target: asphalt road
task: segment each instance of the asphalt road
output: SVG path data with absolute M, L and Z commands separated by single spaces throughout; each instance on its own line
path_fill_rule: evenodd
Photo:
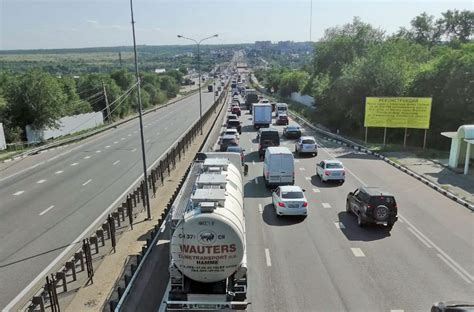
M 5 307 L 20 292 L 118 198 L 142 173 L 141 155 L 138 118 L 104 133 L 81 142 L 63 148 L 50 151 L 13 163 L 3 164 L 0 173 L 0 307 Z M 144 126 L 147 161 L 149 165 L 167 150 L 172 143 L 199 117 L 199 104 L 198 93 L 177 103 L 144 116 Z M 211 105 L 214 98 L 213 92 L 202 91 L 203 112 Z
M 265 188 L 262 176 L 262 163 L 258 158 L 258 145 L 254 139 L 256 134 L 251 125 L 251 115 L 244 114 L 241 119 L 245 124 L 240 144 L 246 149 L 249 174 L 245 179 L 245 203 L 249 272 L 249 311 L 428 311 L 434 302 L 444 300 L 472 300 L 474 296 L 474 215 L 470 211 L 379 159 L 317 138 L 321 146 L 317 157 L 295 157 L 296 184 L 305 189 L 309 205 L 309 214 L 307 218 L 277 217 L 271 202 L 271 192 Z M 355 216 L 345 213 L 345 203 L 347 194 L 362 185 L 378 186 L 394 194 L 398 203 L 400 219 L 391 232 L 379 227 L 358 228 Z M 315 174 L 315 165 L 322 160 L 334 158 L 342 161 L 346 168 L 346 182 L 342 185 L 322 182 Z M 281 145 L 294 150 L 294 140 L 283 140 Z M 282 126 L 274 126 L 282 132 Z M 309 135 L 315 135 L 308 131 L 304 131 Z

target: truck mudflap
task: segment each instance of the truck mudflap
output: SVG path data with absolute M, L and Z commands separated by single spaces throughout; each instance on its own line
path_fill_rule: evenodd
M 249 303 L 246 301 L 227 301 L 217 302 L 195 301 L 166 301 L 166 311 L 208 311 L 229 310 L 227 309 L 236 310 L 245 310 Z

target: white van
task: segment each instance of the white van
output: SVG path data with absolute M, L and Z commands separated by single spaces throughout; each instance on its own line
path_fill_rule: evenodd
M 294 185 L 295 178 L 294 163 L 294 158 L 292 152 L 286 147 L 269 147 L 266 149 L 263 167 L 263 176 L 266 186 L 268 187 L 276 185 Z
M 280 115 L 288 115 L 288 105 L 285 103 L 277 103 L 276 106 L 275 113 L 275 117 L 278 117 Z

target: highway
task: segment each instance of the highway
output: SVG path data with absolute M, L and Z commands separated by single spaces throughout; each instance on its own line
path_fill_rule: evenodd
M 123 196 L 126 190 L 143 172 L 138 118 L 98 135 L 66 147 L 49 151 L 11 163 L 1 164 L 0 169 L 0 282 L 0 307 L 5 307 L 50 264 L 93 222 L 116 200 Z M 188 98 L 144 116 L 144 127 L 148 167 L 173 144 L 199 117 L 199 99 L 197 93 Z M 214 98 L 213 93 L 202 90 L 203 113 L 211 105 Z
M 247 150 L 246 161 L 249 165 L 249 174 L 246 178 L 245 201 L 249 270 L 249 311 L 428 311 L 434 302 L 444 300 L 472 300 L 474 292 L 474 216 L 470 211 L 381 160 L 322 139 L 316 136 L 320 146 L 317 157 L 295 157 L 296 184 L 305 189 L 309 204 L 309 214 L 306 219 L 277 217 L 271 202 L 271 192 L 265 188 L 262 176 L 262 163 L 258 158 L 255 133 L 250 125 L 251 121 L 250 115 L 243 115 L 244 131 L 241 137 L 241 145 Z M 379 227 L 358 228 L 355 216 L 345 213 L 346 195 L 362 185 L 378 186 L 394 194 L 398 203 L 400 219 L 391 232 Z M 335 158 L 342 161 L 346 168 L 346 182 L 342 185 L 322 182 L 315 174 L 315 165 L 322 160 Z M 294 140 L 283 140 L 281 145 L 294 150 Z M 282 132 L 283 126 L 274 126 Z M 308 129 L 305 134 L 314 135 Z
M 305 189 L 309 205 L 309 215 L 304 219 L 297 217 L 277 217 L 271 202 L 271 192 L 265 187 L 262 176 L 262 163 L 258 156 L 258 145 L 255 139 L 256 133 L 251 125 L 251 116 L 245 110 L 242 115 L 243 129 L 239 142 L 245 150 L 249 173 L 245 178 L 245 209 L 248 264 L 248 311 L 428 311 L 434 302 L 446 300 L 472 301 L 474 289 L 474 216 L 470 211 L 381 160 L 325 140 L 316 136 L 320 146 L 317 157 L 295 157 L 296 184 Z M 345 212 L 346 195 L 362 185 L 377 186 L 395 195 L 398 204 L 399 220 L 390 232 L 383 227 L 372 226 L 359 228 L 355 217 Z M 145 264 L 148 271 L 141 273 L 142 277 L 126 306 L 128 311 L 156 310 L 163 311 L 164 290 L 168 282 L 167 275 L 167 231 L 162 235 L 156 251 L 163 254 L 156 263 Z M 315 174 L 315 164 L 321 160 L 335 158 L 343 162 L 346 169 L 346 180 L 344 184 L 322 183 Z M 283 139 L 280 144 L 294 150 L 294 140 Z M 302 129 L 305 135 L 316 135 L 308 129 Z M 281 132 L 284 126 L 273 126 Z

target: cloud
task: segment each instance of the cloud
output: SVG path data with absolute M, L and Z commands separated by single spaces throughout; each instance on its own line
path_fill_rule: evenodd
M 85 23 L 96 25 L 100 24 L 99 23 L 99 22 L 95 20 L 91 20 L 89 19 L 85 21 L 87 22 Z

